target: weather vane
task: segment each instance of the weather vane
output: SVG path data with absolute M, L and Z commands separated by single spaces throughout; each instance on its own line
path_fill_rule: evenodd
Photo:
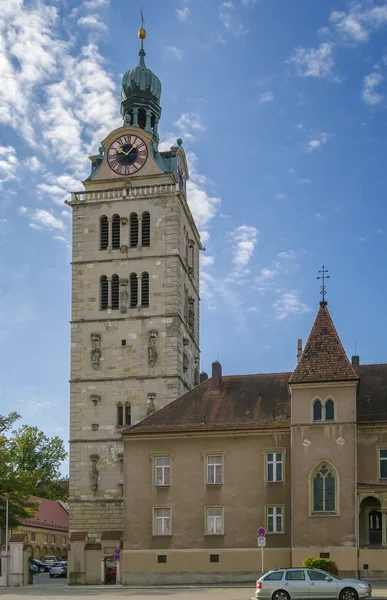
M 326 267 L 323 265 L 321 270 L 318 272 L 322 275 L 321 276 L 317 276 L 317 279 L 321 279 L 322 280 L 321 289 L 320 293 L 322 297 L 322 303 L 326 304 L 325 297 L 327 293 L 326 290 L 325 280 L 330 278 L 329 274 L 327 276 L 328 270 L 324 268 Z
M 145 24 L 143 9 L 142 7 L 140 10 L 141 21 L 141 25 L 143 29 Z

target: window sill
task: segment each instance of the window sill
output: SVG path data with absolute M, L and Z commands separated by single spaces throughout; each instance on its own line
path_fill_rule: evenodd
M 340 515 L 338 513 L 334 512 L 313 512 L 308 515 L 311 517 L 339 517 Z
M 222 483 L 209 483 L 207 482 L 206 484 L 207 488 L 219 488 L 223 485 L 223 481 Z
M 284 483 L 284 480 L 272 481 L 270 481 L 266 480 L 265 483 L 270 484 Z
M 155 484 L 156 489 L 162 489 L 167 488 L 168 490 L 171 486 L 171 484 Z
M 224 537 L 225 535 L 224 531 L 223 533 L 208 533 L 204 534 L 204 537 Z
M 266 536 L 269 535 L 285 535 L 286 532 L 285 531 L 277 532 L 272 532 L 266 531 Z
M 172 534 L 152 534 L 152 538 L 171 538 L 172 536 Z

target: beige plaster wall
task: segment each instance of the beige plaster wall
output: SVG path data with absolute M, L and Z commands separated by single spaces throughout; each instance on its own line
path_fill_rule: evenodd
M 387 426 L 359 426 L 358 433 L 358 479 L 359 483 L 366 483 L 370 485 L 383 483 L 384 480 L 379 480 L 379 449 L 387 449 Z
M 124 472 L 124 548 L 129 550 L 187 548 L 256 548 L 256 528 L 265 525 L 265 504 L 285 505 L 285 534 L 270 534 L 267 539 L 268 547 L 290 547 L 290 469 L 289 432 L 285 433 L 227 437 L 208 434 L 202 437 L 186 437 L 182 439 L 130 439 L 125 443 Z M 285 483 L 265 483 L 265 460 L 263 449 L 285 448 Z M 171 487 L 159 488 L 153 485 L 152 454 L 173 453 Z M 207 486 L 205 476 L 205 452 L 224 453 L 224 483 L 219 486 Z M 171 507 L 173 536 L 169 537 L 152 536 L 152 508 L 164 506 Z M 205 506 L 220 505 L 224 507 L 225 536 L 205 536 Z M 132 495 L 132 481 L 136 481 L 136 492 Z

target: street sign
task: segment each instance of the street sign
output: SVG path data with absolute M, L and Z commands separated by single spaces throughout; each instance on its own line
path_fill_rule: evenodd
M 265 537 L 266 535 L 266 531 L 263 527 L 259 527 L 261 528 L 258 528 L 257 532 L 257 536 L 260 537 Z
M 118 547 L 116 547 L 114 551 L 115 556 L 116 555 L 120 555 L 121 551 L 122 550 Z
M 114 557 L 115 561 L 120 561 L 120 554 L 115 554 Z
M 266 537 L 259 537 L 258 540 L 258 547 L 262 547 L 260 548 L 266 547 Z

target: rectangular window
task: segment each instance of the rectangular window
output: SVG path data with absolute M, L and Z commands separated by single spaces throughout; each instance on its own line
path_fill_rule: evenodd
M 266 454 L 267 472 L 266 470 L 267 476 L 267 482 L 279 482 L 283 481 L 283 458 L 282 452 L 270 452 Z
M 158 559 L 157 562 L 160 563 L 165 563 L 163 564 L 167 563 L 167 556 L 165 555 L 158 555 L 157 558 Z
M 206 531 L 207 535 L 219 535 L 224 533 L 223 514 L 223 507 L 210 507 L 206 509 Z
M 171 508 L 154 508 L 154 535 L 171 535 Z
M 170 466 L 171 460 L 169 456 L 164 457 L 155 457 L 155 482 L 156 486 L 170 486 Z
M 44 534 L 43 539 L 44 543 L 48 543 L 48 535 L 46 534 Z
M 380 474 L 379 478 L 382 479 L 387 479 L 387 450 L 380 450 Z
M 213 563 L 219 563 L 219 555 L 217 554 L 210 554 L 210 562 Z
M 283 533 L 283 508 L 280 506 L 276 506 L 274 507 L 267 507 L 267 527 L 268 533 Z
M 31 541 L 35 541 L 35 532 L 31 532 Z
M 207 484 L 222 484 L 222 455 L 212 456 L 208 455 L 207 458 Z

